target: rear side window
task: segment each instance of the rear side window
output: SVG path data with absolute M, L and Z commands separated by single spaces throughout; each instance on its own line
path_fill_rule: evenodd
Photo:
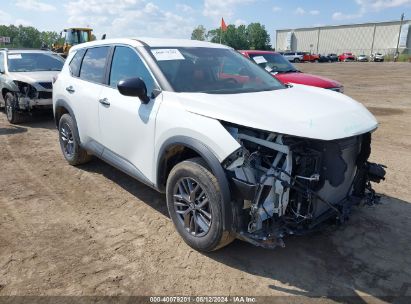
M 109 47 L 97 47 L 88 49 L 85 55 L 81 66 L 80 75 L 81 79 L 97 83 L 104 83 L 105 73 L 105 69 L 107 57 L 109 51 Z
M 85 50 L 83 49 L 80 50 L 79 49 L 73 57 L 69 65 L 70 71 L 72 76 L 74 76 L 79 77 L 80 69 L 82 60 L 85 53 Z
M 0 53 L 0 71 L 4 72 L 5 70 L 4 60 L 4 56 L 3 53 Z
M 135 51 L 128 47 L 116 46 L 112 62 L 111 70 L 110 75 L 110 86 L 117 89 L 117 83 L 121 80 L 128 79 L 126 78 L 140 77 L 143 79 L 146 85 L 149 96 L 153 90 L 155 85 L 154 80 L 151 75 L 149 71 Z

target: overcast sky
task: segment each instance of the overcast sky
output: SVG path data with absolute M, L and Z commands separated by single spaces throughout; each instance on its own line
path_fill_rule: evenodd
M 404 11 L 407 19 L 411 19 L 411 0 L 283 0 L 191 0 L 62 0 L 0 0 L 0 24 L 16 24 L 31 25 L 42 30 L 52 30 L 60 32 L 64 28 L 71 26 L 88 26 L 93 27 L 98 38 L 105 32 L 110 37 L 120 37 L 139 36 L 189 38 L 194 27 L 199 24 L 203 24 L 207 29 L 217 28 L 223 16 L 227 24 L 247 24 L 251 22 L 259 22 L 265 25 L 272 38 L 276 29 L 377 21 L 398 20 Z

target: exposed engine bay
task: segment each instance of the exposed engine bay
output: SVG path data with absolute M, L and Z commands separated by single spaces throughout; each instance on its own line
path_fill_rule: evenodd
M 241 148 L 231 155 L 223 164 L 230 178 L 236 201 L 240 205 L 237 209 L 239 221 L 236 228 L 238 237 L 259 246 L 270 248 L 277 246 L 284 246 L 283 237 L 288 234 L 303 234 L 317 230 L 326 222 L 343 223 L 348 219 L 352 206 L 362 203 L 373 204 L 378 203 L 378 198 L 371 186 L 371 182 L 379 182 L 385 178 L 385 166 L 368 162 L 371 150 L 371 134 L 367 133 L 352 137 L 337 140 L 327 141 L 303 138 L 261 131 L 229 124 L 224 124 L 227 130 L 240 143 Z

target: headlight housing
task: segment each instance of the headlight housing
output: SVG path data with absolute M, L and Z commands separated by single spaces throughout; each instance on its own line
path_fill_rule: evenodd
M 20 93 L 26 95 L 24 96 L 33 97 L 36 95 L 37 91 L 33 86 L 27 83 L 20 81 L 16 80 L 12 81 L 15 83 L 18 88 Z

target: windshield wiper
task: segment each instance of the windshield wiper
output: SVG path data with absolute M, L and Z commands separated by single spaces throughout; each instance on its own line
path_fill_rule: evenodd
M 50 68 L 48 69 L 35 70 L 33 70 L 37 72 L 42 71 L 60 71 L 60 69 L 54 69 L 56 68 L 52 69 L 54 68 Z
M 277 73 L 288 73 L 301 72 L 298 70 L 287 70 L 283 71 L 277 71 Z

